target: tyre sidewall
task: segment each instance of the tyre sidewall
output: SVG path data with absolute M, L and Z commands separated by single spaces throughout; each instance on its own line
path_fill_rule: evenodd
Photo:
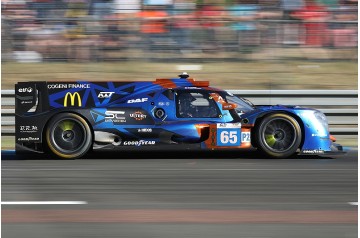
M 300 126 L 296 119 L 291 116 L 287 114 L 279 113 L 275 114 L 272 114 L 265 117 L 256 128 L 256 140 L 258 147 L 262 153 L 268 156 L 275 158 L 286 158 L 294 154 L 295 154 L 301 143 L 302 137 L 301 127 Z M 266 145 L 265 138 L 265 133 L 264 131 L 268 122 L 277 118 L 279 119 L 286 120 L 287 122 L 292 124 L 294 128 L 296 133 L 294 142 L 292 146 L 283 152 L 276 152 L 272 150 Z
M 51 118 L 46 128 L 45 135 L 47 148 L 51 151 L 50 152 L 63 159 L 74 159 L 79 158 L 86 154 L 88 152 L 92 145 L 92 132 L 86 120 L 80 116 L 76 114 L 72 113 L 60 113 Z M 61 121 L 66 119 L 68 119 L 73 120 L 80 124 L 83 128 L 85 133 L 84 138 L 85 142 L 83 143 L 82 147 L 77 150 L 73 153 L 69 154 L 68 153 L 64 153 L 58 150 L 52 139 L 52 130 L 55 125 Z

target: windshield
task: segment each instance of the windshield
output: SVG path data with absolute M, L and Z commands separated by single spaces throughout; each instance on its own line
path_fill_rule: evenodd
M 233 95 L 226 93 L 225 97 L 227 102 L 229 103 L 233 103 L 237 105 L 237 107 L 235 110 L 239 115 L 243 114 L 249 111 L 254 110 L 254 106 L 249 100 L 245 99 L 241 99 Z

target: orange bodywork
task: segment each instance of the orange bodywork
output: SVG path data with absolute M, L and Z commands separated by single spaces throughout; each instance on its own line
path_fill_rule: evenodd
M 209 136 L 207 140 L 205 141 L 204 142 L 207 148 L 215 150 L 216 149 L 244 149 L 252 147 L 251 142 L 241 142 L 239 146 L 217 146 L 217 125 L 215 124 L 209 124 L 211 125 L 205 124 L 197 124 L 196 127 L 198 131 L 199 135 L 201 135 L 201 129 L 205 127 L 209 127 Z M 251 132 L 251 128 L 246 128 L 242 127 L 241 129 L 241 133 L 245 133 L 246 132 L 250 133 Z
M 175 83 L 172 80 L 168 79 L 156 79 L 156 81 L 154 83 L 159 85 L 164 88 L 175 88 L 177 87 Z
M 177 86 L 175 82 L 171 79 L 162 78 L 158 78 L 154 83 L 159 85 L 165 88 L 176 88 Z M 195 81 L 194 79 L 190 78 L 185 80 L 189 82 L 195 87 L 208 87 L 209 85 L 209 81 Z

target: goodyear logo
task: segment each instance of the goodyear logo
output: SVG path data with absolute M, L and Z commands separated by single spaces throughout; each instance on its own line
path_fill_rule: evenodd
M 79 93 L 77 92 L 73 93 L 67 92 L 69 93 L 66 93 L 64 100 L 64 107 L 71 106 L 76 106 L 75 104 L 75 100 L 76 98 L 77 106 L 80 107 L 82 106 L 81 97 Z M 70 105 L 69 103 L 70 101 Z

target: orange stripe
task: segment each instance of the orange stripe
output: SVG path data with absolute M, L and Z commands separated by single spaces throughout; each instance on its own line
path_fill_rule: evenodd
M 190 78 L 186 80 L 188 81 L 188 82 L 192 84 L 194 85 L 192 86 L 199 87 L 208 87 L 210 83 L 208 82 L 210 81 L 195 81 L 194 79 Z
M 161 87 L 168 88 L 176 88 L 176 85 L 172 80 L 168 79 L 155 79 L 157 80 L 153 83 L 156 84 L 157 84 L 161 86 Z

